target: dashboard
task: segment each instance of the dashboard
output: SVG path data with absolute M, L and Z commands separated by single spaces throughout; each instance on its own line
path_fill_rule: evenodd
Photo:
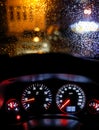
M 2 75 L 0 81 L 0 115 L 1 122 L 12 126 L 9 128 L 16 128 L 16 126 L 20 126 L 25 127 L 19 130 L 31 130 L 40 126 L 45 127 L 43 128 L 49 127 L 53 127 L 57 128 L 61 127 L 67 129 L 79 130 L 79 127 L 81 127 L 81 130 L 85 129 L 86 127 L 91 128 L 95 128 L 99 127 L 98 125 L 99 115 L 99 94 L 98 92 L 99 88 L 98 77 L 95 75 L 98 71 L 97 66 L 98 68 L 98 62 L 89 61 L 85 59 L 81 59 L 74 57 L 61 54 L 55 54 L 51 57 L 47 53 L 43 55 L 32 55 L 34 56 L 29 55 L 11 58 L 1 62 L 1 70 L 0 75 Z M 83 69 L 75 69 L 79 63 Z M 71 67 L 69 65 L 73 63 L 76 65 Z M 49 61 L 54 58 L 53 62 Z M 82 61 L 83 65 L 82 63 L 78 61 Z M 91 65 L 88 67 L 89 63 Z

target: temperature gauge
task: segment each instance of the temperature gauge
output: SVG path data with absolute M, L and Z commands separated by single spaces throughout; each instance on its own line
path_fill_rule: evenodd
M 99 100 L 93 99 L 89 101 L 88 106 L 88 111 L 92 114 L 99 114 Z

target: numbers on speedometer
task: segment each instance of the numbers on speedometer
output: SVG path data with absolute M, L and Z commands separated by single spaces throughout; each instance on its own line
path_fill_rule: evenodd
M 30 112 L 34 113 L 38 114 L 36 113 L 41 113 L 48 109 L 50 106 L 52 102 L 52 95 L 50 90 L 46 85 L 38 83 L 34 83 L 28 87 L 26 87 L 26 88 L 23 92 L 21 101 L 23 106 L 25 110 Z
M 65 84 L 67 85 L 63 85 L 58 91 L 56 95 L 56 103 L 59 109 L 64 113 L 75 113 L 83 109 L 85 105 L 85 94 L 83 90 L 77 85 L 73 84 Z

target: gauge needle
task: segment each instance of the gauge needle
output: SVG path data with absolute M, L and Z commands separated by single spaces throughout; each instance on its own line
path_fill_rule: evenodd
M 63 103 L 60 109 L 62 109 L 70 103 L 70 99 L 66 99 Z
M 31 102 L 35 101 L 35 98 L 31 98 L 23 101 L 21 102 Z
M 95 99 L 93 100 L 98 103 L 99 103 L 99 100 Z

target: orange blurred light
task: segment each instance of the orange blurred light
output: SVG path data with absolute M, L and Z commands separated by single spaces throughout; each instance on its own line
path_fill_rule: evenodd
M 35 27 L 34 30 L 35 31 L 39 32 L 40 30 L 40 28 L 39 27 Z
M 46 26 L 46 10 L 47 4 L 46 0 L 6 0 L 6 4 L 7 16 L 8 33 L 13 33 L 11 32 L 19 33 L 23 33 L 24 30 L 31 30 L 35 29 L 37 30 L 42 29 L 40 30 L 45 30 Z M 13 19 L 12 21 L 11 19 L 11 11 L 10 7 L 12 7 Z M 19 14 L 19 18 L 17 17 L 17 13 Z M 18 27 L 20 26 L 21 28 Z

